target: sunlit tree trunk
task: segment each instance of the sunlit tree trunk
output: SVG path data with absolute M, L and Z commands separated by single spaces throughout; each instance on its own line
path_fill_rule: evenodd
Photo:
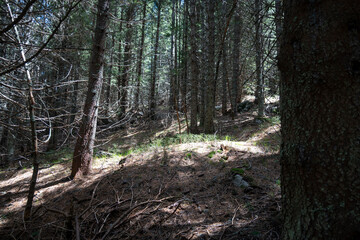
M 89 68 L 89 78 L 88 87 L 79 134 L 75 147 L 72 165 L 71 178 L 81 177 L 83 175 L 90 174 L 93 157 L 93 150 L 95 138 L 97 122 L 99 103 L 101 88 L 103 80 L 104 58 L 106 34 L 108 25 L 109 7 L 109 0 L 98 0 L 96 25 L 95 30 L 95 34 Z
M 281 119 L 282 123 L 281 166 L 281 190 L 282 194 L 283 240 L 316 239 L 360 239 L 360 120 L 360 19 L 360 2 L 351 0 L 301 1 L 285 0 L 284 5 L 285 18 L 279 65 L 281 72 Z

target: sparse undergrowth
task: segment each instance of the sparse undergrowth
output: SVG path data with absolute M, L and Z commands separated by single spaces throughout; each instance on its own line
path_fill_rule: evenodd
M 223 131 L 221 135 L 187 134 L 172 134 L 163 130 L 162 134 L 147 138 L 140 135 L 136 145 L 130 145 L 118 140 L 94 151 L 96 161 L 93 174 L 83 180 L 67 181 L 72 155 L 72 149 L 68 149 L 42 154 L 42 163 L 35 200 L 34 217 L 37 221 L 28 222 L 24 230 L 21 215 L 31 170 L 27 169 L 13 172 L 6 171 L 1 173 L 3 181 L 0 187 L 0 191 L 5 194 L 1 201 L 0 222 L 1 226 L 0 234 L 21 239 L 25 238 L 46 239 L 46 236 L 58 236 L 57 239 L 65 239 L 75 235 L 78 230 L 82 239 L 199 239 L 279 239 L 277 216 L 280 210 L 280 188 L 278 154 L 280 137 L 277 126 L 279 123 L 277 118 L 266 118 L 259 122 L 254 118 L 243 121 L 243 115 L 239 115 L 239 124 L 227 126 L 230 131 Z M 250 187 L 236 187 L 233 182 L 236 175 L 240 175 Z M 239 141 L 239 136 L 243 139 L 243 132 L 247 133 L 248 141 Z M 133 136 L 127 140 L 133 142 Z

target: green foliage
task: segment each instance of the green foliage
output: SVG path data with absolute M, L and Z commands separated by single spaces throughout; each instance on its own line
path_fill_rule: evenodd
M 238 174 L 242 176 L 244 175 L 245 171 L 244 169 L 240 168 L 232 168 L 231 171 L 232 172 L 236 174 Z
M 192 152 L 188 152 L 188 154 L 187 152 L 184 159 L 186 160 L 187 159 L 191 159 L 192 157 Z
M 211 158 L 217 153 L 215 151 L 211 151 L 208 155 L 209 158 Z
M 281 180 L 279 179 L 277 180 L 276 181 L 276 185 L 281 186 Z

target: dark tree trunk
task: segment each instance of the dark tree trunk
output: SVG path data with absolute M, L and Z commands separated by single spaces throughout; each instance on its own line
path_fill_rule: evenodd
M 133 23 L 134 16 L 135 10 L 135 4 L 131 3 L 128 7 L 126 13 L 126 27 L 124 54 L 122 73 L 121 80 L 121 84 L 120 111 L 120 115 L 122 118 L 125 114 L 128 103 L 128 87 L 130 75 L 131 60 L 132 56 L 131 55 L 132 47 Z
M 200 79 L 200 104 L 199 108 L 200 120 L 200 127 L 204 127 L 205 121 L 205 113 L 206 103 L 205 99 L 206 93 L 206 80 L 207 70 L 205 66 L 207 65 L 207 48 L 206 44 L 207 38 L 206 24 L 205 20 L 206 14 L 206 5 L 205 1 L 202 1 L 201 4 L 201 39 L 202 43 L 201 44 L 201 58 Z
M 141 82 L 142 68 L 142 63 L 144 51 L 145 33 L 146 13 L 146 5 L 147 7 L 146 0 L 144 1 L 143 2 L 143 9 L 141 27 L 141 32 L 140 47 L 139 52 L 138 63 L 136 71 L 137 71 L 136 76 L 136 80 L 135 99 L 135 109 L 139 109 L 139 105 L 140 89 Z
M 169 106 L 169 112 L 171 112 L 175 110 L 175 99 L 176 101 L 175 95 L 176 79 L 174 63 L 175 59 L 174 58 L 174 49 L 175 43 L 174 45 L 175 35 L 175 30 L 176 32 L 175 25 L 175 0 L 172 0 L 172 12 L 171 31 L 171 38 L 170 67 L 170 87 Z
M 120 106 L 121 93 L 121 89 L 122 73 L 122 44 L 123 46 L 122 36 L 120 36 L 118 48 L 118 67 L 117 86 L 117 101 Z M 119 30 L 119 34 L 121 35 L 123 30 L 123 18 L 124 10 L 122 7 L 121 11 L 120 20 Z
M 187 93 L 188 73 L 188 0 L 184 0 L 184 12 L 185 10 L 183 17 L 183 40 L 182 51 L 181 62 L 182 70 L 181 89 L 181 111 L 185 113 L 185 117 L 187 117 Z
M 231 105 L 232 107 L 232 115 L 233 119 L 236 115 L 237 111 L 238 88 L 238 87 L 240 71 L 239 63 L 240 57 L 240 44 L 241 22 L 241 18 L 238 12 L 235 12 L 234 20 L 233 39 L 233 49 L 232 53 L 233 53 L 232 57 L 233 65 L 232 74 L 233 72 L 232 79 L 231 99 L 232 103 Z
M 207 18 L 208 24 L 207 43 L 208 47 L 207 52 L 208 50 L 207 68 L 206 87 L 207 85 L 206 92 L 206 97 L 205 116 L 206 114 L 204 125 L 204 129 L 205 133 L 213 133 L 215 129 L 214 128 L 214 124 L 215 102 L 215 75 L 214 71 L 215 49 L 215 24 L 214 17 L 216 0 L 208 0 L 208 7 L 207 5 L 208 14 Z
M 155 40 L 154 55 L 153 62 L 153 66 L 151 80 L 150 88 L 149 105 L 149 116 L 153 119 L 155 119 L 155 114 L 156 102 L 155 98 L 156 86 L 157 66 L 158 51 L 159 45 L 160 26 L 161 20 L 161 4 L 162 0 L 158 0 L 157 19 L 157 26 Z
M 276 38 L 277 44 L 276 42 L 276 47 L 277 59 L 279 56 L 280 42 L 280 38 L 282 30 L 282 4 L 281 0 L 275 0 L 275 13 L 274 13 L 276 32 Z M 272 95 L 276 94 L 278 90 L 279 85 L 280 73 L 278 70 L 275 75 L 275 77 L 271 77 L 269 80 L 269 93 Z
M 279 65 L 282 74 L 281 85 L 281 106 L 282 134 L 281 157 L 281 179 L 283 226 L 283 239 L 295 240 L 304 239 L 360 239 L 360 134 L 360 24 L 360 2 L 351 0 L 305 1 L 285 0 L 284 4 L 285 18 Z
M 228 79 L 227 60 L 227 44 L 224 44 L 223 51 L 222 70 L 222 115 L 226 115 L 227 111 L 227 100 L 228 92 L 227 85 Z
M 142 64 L 144 48 L 145 34 L 146 13 L 146 11 L 147 5 L 146 0 L 144 0 L 143 3 L 142 23 L 141 34 L 140 46 L 138 59 L 137 72 L 136 81 L 135 100 L 135 109 L 137 110 L 139 107 L 139 102 L 140 90 L 142 71 Z
M 191 50 L 190 62 L 191 61 L 190 65 L 191 71 L 191 108 L 190 127 L 190 131 L 193 133 L 198 133 L 197 120 L 198 96 L 198 84 L 199 68 L 197 52 L 198 51 L 197 46 L 197 28 L 196 5 L 196 0 L 190 0 L 190 20 L 191 36 L 190 40 Z
M 108 26 L 109 6 L 109 0 L 98 0 L 98 8 L 94 40 L 89 68 L 89 80 L 87 93 L 83 112 L 83 116 L 77 141 L 75 147 L 72 165 L 71 178 L 79 177 L 90 173 L 93 156 L 93 149 L 95 138 L 100 95 L 103 79 L 104 57 L 105 48 L 106 32 Z
M 263 58 L 262 37 L 262 0 L 255 0 L 255 25 L 256 33 L 255 37 L 256 59 L 256 81 L 255 103 L 258 104 L 258 116 L 261 117 L 264 115 L 264 88 L 263 67 Z

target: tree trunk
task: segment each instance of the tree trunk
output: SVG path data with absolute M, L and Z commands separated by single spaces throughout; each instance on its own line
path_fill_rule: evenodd
M 255 23 L 256 33 L 255 37 L 256 59 L 256 79 L 257 83 L 256 86 L 255 101 L 257 105 L 258 103 L 258 116 L 261 117 L 264 115 L 264 88 L 263 67 L 263 58 L 262 37 L 262 0 L 255 0 Z
M 161 4 L 162 0 L 158 0 L 157 19 L 157 26 L 155 40 L 154 54 L 153 65 L 151 81 L 150 89 L 149 104 L 149 114 L 151 118 L 151 119 L 155 119 L 155 114 L 156 102 L 155 98 L 156 86 L 157 66 L 157 62 L 159 43 L 160 26 L 161 20 Z
M 281 118 L 282 122 L 281 169 L 281 179 L 283 226 L 283 239 L 360 239 L 360 151 L 359 146 L 360 142 L 360 37 L 360 2 L 351 0 L 305 1 L 297 1 L 285 0 L 284 4 L 285 18 L 279 65 L 281 72 Z
M 233 41 L 233 53 L 232 57 L 233 63 L 233 67 L 232 72 L 233 70 L 231 95 L 232 99 L 232 115 L 233 119 L 236 116 L 237 112 L 238 87 L 240 71 L 239 63 L 240 57 L 240 44 L 241 24 L 241 20 L 240 16 L 238 12 L 235 12 L 234 21 L 234 25 L 233 34 L 234 32 Z
M 118 48 L 118 67 L 117 86 L 117 99 L 118 105 L 120 105 L 121 93 L 121 87 L 122 75 L 121 77 L 122 71 L 122 44 L 123 44 L 121 35 L 123 30 L 123 18 L 124 10 L 122 7 L 121 12 L 120 19 L 119 32 L 120 36 Z
M 201 1 L 201 17 L 202 15 L 201 22 L 201 42 L 202 40 L 201 47 L 201 59 L 200 78 L 200 104 L 199 108 L 200 120 L 200 127 L 204 127 L 205 121 L 205 113 L 206 103 L 205 99 L 206 93 L 206 80 L 207 70 L 205 66 L 207 65 L 207 48 L 206 44 L 207 38 L 206 24 L 205 20 L 206 12 L 206 3 L 205 1 Z
M 171 36 L 170 63 L 170 87 L 169 106 L 169 112 L 171 112 L 175 110 L 175 100 L 176 102 L 175 93 L 175 88 L 176 84 L 175 77 L 175 73 L 174 60 L 175 62 L 174 55 L 174 49 L 175 43 L 174 45 L 175 30 L 176 32 L 175 25 L 175 0 L 172 0 L 172 9 L 171 32 Z
M 181 111 L 185 113 L 185 118 L 187 118 L 187 92 L 188 72 L 188 0 L 184 0 L 184 5 L 183 26 L 183 39 L 182 52 L 181 61 L 182 69 L 181 90 Z
M 227 111 L 227 98 L 228 92 L 227 85 L 228 78 L 227 61 L 227 44 L 225 43 L 223 48 L 223 52 L 222 69 L 222 115 L 226 115 Z
M 126 110 L 128 103 L 128 87 L 130 75 L 131 60 L 132 42 L 131 44 L 133 32 L 133 22 L 135 10 L 135 4 L 131 3 L 128 7 L 126 13 L 126 27 L 124 54 L 122 73 L 121 80 L 121 86 L 120 109 L 120 113 L 119 113 L 121 117 L 125 116 Z
M 146 11 L 147 5 L 146 0 L 144 0 L 143 3 L 142 25 L 141 32 L 141 36 L 139 53 L 137 69 L 136 85 L 135 96 L 135 109 L 138 110 L 139 106 L 140 87 L 141 83 L 142 69 L 142 64 L 144 48 L 145 34 L 146 13 Z
M 192 37 L 190 38 L 191 52 L 190 61 L 191 61 L 190 65 L 191 69 L 191 110 L 190 125 L 190 129 L 191 133 L 198 133 L 197 120 L 198 97 L 198 84 L 199 68 L 197 52 L 198 51 L 197 46 L 197 29 L 196 6 L 196 0 L 190 0 L 190 21 L 191 35 Z
M 100 93 L 103 80 L 104 56 L 105 48 L 106 32 L 108 24 L 109 8 L 109 0 L 98 0 L 98 8 L 94 40 L 89 68 L 89 80 L 87 93 L 83 112 L 83 116 L 77 141 L 75 147 L 72 166 L 71 178 L 79 177 L 90 173 L 93 156 L 93 148 L 95 139 Z
M 214 17 L 216 0 L 208 0 L 208 14 L 207 18 L 208 24 L 207 42 L 208 46 L 207 72 L 206 86 L 207 84 L 206 93 L 206 97 L 205 116 L 206 114 L 204 125 L 204 129 L 205 133 L 213 133 L 215 129 L 214 128 L 214 124 L 215 102 L 215 77 L 214 70 L 215 48 L 215 24 Z

